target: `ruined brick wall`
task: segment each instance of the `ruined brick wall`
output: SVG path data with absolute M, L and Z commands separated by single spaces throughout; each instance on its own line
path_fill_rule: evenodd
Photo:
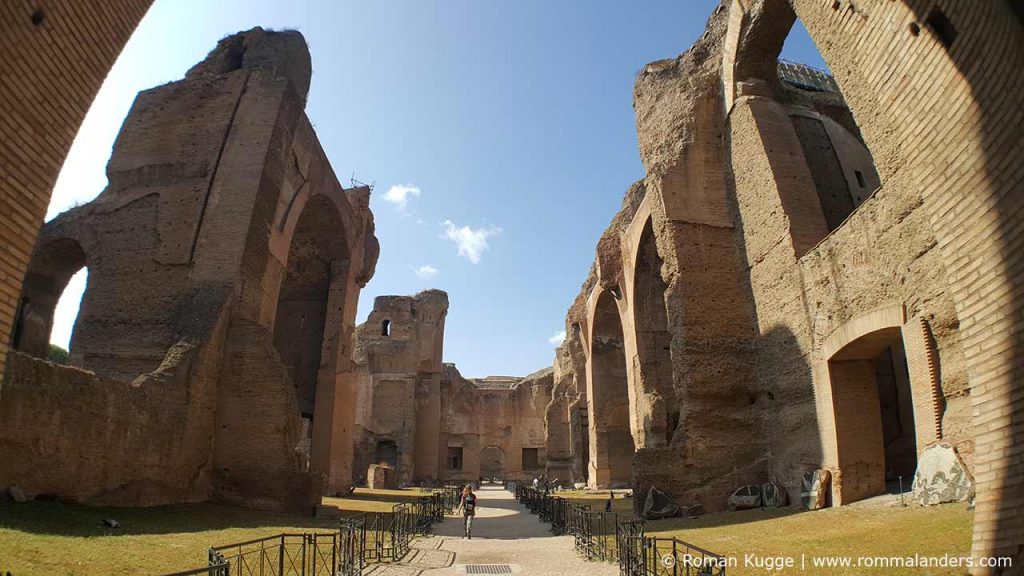
M 413 296 L 378 296 L 366 322 L 357 328 L 355 360 L 359 368 L 359 394 L 357 404 L 354 481 L 363 481 L 368 467 L 382 459 L 393 458 L 400 484 L 477 480 L 480 476 L 481 456 L 487 447 L 499 449 L 503 478 L 524 478 L 521 461 L 522 447 L 537 448 L 540 465 L 530 473 L 542 474 L 545 460 L 544 420 L 553 383 L 550 369 L 524 378 L 490 377 L 471 381 L 462 377 L 453 365 L 442 364 L 444 321 L 448 308 L 447 294 L 439 290 L 428 290 Z M 448 468 L 448 447 L 464 448 L 461 469 Z
M 444 322 L 448 308 L 447 294 L 439 290 L 428 290 L 413 296 L 378 296 L 366 322 L 357 328 L 355 360 L 359 368 L 359 388 L 356 424 L 356 443 L 353 478 L 357 482 L 363 479 L 369 466 L 377 463 L 392 444 L 396 452 L 394 464 L 399 483 L 407 484 L 438 479 L 440 431 L 439 411 L 441 402 L 439 384 L 442 365 Z
M 165 410 L 180 415 L 182 430 L 164 440 L 160 427 L 130 432 L 160 448 L 187 438 L 165 481 L 173 487 L 137 493 L 138 502 L 172 502 L 201 493 L 216 500 L 261 508 L 306 510 L 324 490 L 334 493 L 349 486 L 356 373 L 351 358 L 355 307 L 359 291 L 373 273 L 378 251 L 367 188 L 342 189 L 303 111 L 310 72 L 308 48 L 298 32 L 266 32 L 258 28 L 225 38 L 185 79 L 140 93 L 125 122 L 108 165 L 108 186 L 95 201 L 61 214 L 42 229 L 21 296 L 34 307 L 18 325 L 19 349 L 39 355 L 48 336 L 56 299 L 77 266 L 89 266 L 90 278 L 72 340 L 72 363 L 97 375 L 84 381 L 96 386 L 119 381 L 122 392 L 97 394 L 108 409 L 130 408 L 158 423 Z M 32 451 L 33 439 L 54 433 L 54 425 L 72 440 L 66 449 L 81 452 L 86 460 L 69 460 L 52 474 L 66 483 L 43 485 L 60 497 L 101 500 L 119 478 L 146 482 L 147 469 L 127 466 L 122 477 L 104 466 L 105 458 L 86 440 L 104 432 L 106 420 L 61 418 L 5 436 L 4 451 Z M 158 402 L 139 407 L 128 383 L 164 382 L 170 394 L 195 394 L 195 413 Z M 56 414 L 71 414 L 77 400 L 66 396 L 49 408 Z M 49 382 L 46 370 L 61 370 L 45 363 L 32 373 Z M 293 324 L 291 315 L 319 314 L 305 323 Z M 98 467 L 86 473 L 74 468 L 87 460 Z M 16 399 L 4 399 L 4 409 L 20 410 Z M 91 483 L 71 484 L 76 471 Z M 207 365 L 182 354 L 189 349 Z
M 446 461 L 440 472 L 439 480 L 455 482 L 476 481 L 481 477 L 482 455 L 487 448 L 495 448 L 501 453 L 503 462 L 500 478 L 511 480 L 529 480 L 544 473 L 547 458 L 545 436 L 545 415 L 553 384 L 553 370 L 549 368 L 530 375 L 508 387 L 482 388 L 462 377 L 454 365 L 446 364 L 441 379 L 441 456 L 445 457 L 449 447 L 461 447 L 463 459 L 461 469 L 448 469 Z M 538 466 L 533 469 L 523 464 L 524 449 L 536 450 Z
M 222 357 L 217 353 L 226 335 L 227 318 L 222 315 L 216 322 L 209 345 L 202 347 L 187 344 L 177 345 L 159 369 L 129 382 L 109 380 L 93 372 L 69 366 L 60 366 L 17 352 L 10 352 L 4 380 L 6 388 L 0 415 L 5 427 L 0 437 L 0 451 L 6 464 L 0 472 L 0 486 L 20 486 L 28 495 L 115 506 L 146 506 L 183 502 L 202 502 L 210 499 L 212 486 L 212 439 L 214 435 L 217 381 Z
M 808 1 L 795 1 L 795 8 L 835 75 L 875 156 L 884 187 L 918 191 L 945 265 L 949 290 L 954 304 L 971 396 L 978 501 L 974 526 L 974 554 L 1010 554 L 1018 568 L 1024 560 L 1024 515 L 1020 514 L 1024 487 L 1017 481 L 1024 469 L 1005 456 L 1020 446 L 1024 406 L 1019 393 L 1024 355 L 1013 335 L 1020 329 L 1022 263 L 1015 255 L 1020 253 L 1023 174 L 1016 168 L 1024 157 L 1024 142 L 1019 138 L 1024 93 L 1010 88 L 1024 82 L 1024 31 L 1009 2 L 893 2 L 854 6 L 846 1 L 834 9 Z
M 610 229 L 620 248 L 604 236 L 598 246 L 597 275 L 601 289 L 585 286 L 580 298 L 593 300 L 599 290 L 618 286 L 626 297 L 619 306 L 627 341 L 644 339 L 630 322 L 632 232 L 649 213 L 661 258 L 672 342 L 671 355 L 680 429 L 667 447 L 647 448 L 648 430 L 635 429 L 634 484 L 665 483 L 676 497 L 721 501 L 730 482 L 775 476 L 792 491 L 802 470 L 838 466 L 834 489 L 857 488 L 860 478 L 843 478 L 843 442 L 858 442 L 844 427 L 855 407 L 842 406 L 831 379 L 848 376 L 854 364 L 891 339 L 906 357 L 918 450 L 941 437 L 954 443 L 972 465 L 978 488 L 974 554 L 1021 556 L 1020 469 L 1010 457 L 1019 445 L 1021 352 L 1013 337 L 1020 319 L 1020 261 L 1021 171 L 1021 91 L 1006 88 L 1021 83 L 1022 35 L 1019 17 L 1008 3 L 728 0 L 715 10 L 701 39 L 681 57 L 649 64 L 637 79 L 634 101 L 641 154 L 647 171 L 644 204 L 627 226 L 615 221 Z M 776 79 L 776 57 L 796 16 L 803 21 L 836 78 L 844 100 L 796 93 Z M 653 407 L 657 400 L 640 381 L 643 365 L 629 374 L 635 396 Z M 746 470 L 736 475 L 701 463 L 712 456 Z M 578 297 L 566 324 L 593 318 L 580 310 Z M 664 462 L 684 462 L 698 454 L 695 467 L 664 466 Z M 844 180 L 852 199 L 841 199 Z
M 3 109 L 0 115 L 0 222 L 0 291 L 0 368 L 2 372 L 21 291 L 21 285 L 37 233 L 47 210 L 52 190 L 65 157 L 92 101 L 123 46 L 153 0 L 50 1 L 44 5 L 25 1 L 5 2 L 0 10 L 0 58 L 4 63 L 6 81 L 0 83 L 0 99 Z

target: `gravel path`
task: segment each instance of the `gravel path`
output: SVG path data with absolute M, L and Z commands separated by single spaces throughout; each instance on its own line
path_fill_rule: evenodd
M 574 551 L 573 536 L 553 536 L 549 531 L 549 525 L 541 523 L 535 515 L 531 515 L 510 493 L 498 486 L 484 486 L 478 493 L 478 507 L 473 529 L 473 539 L 463 539 L 462 517 L 449 517 L 434 527 L 433 536 L 416 540 L 411 553 L 400 563 L 378 565 L 367 573 L 373 576 L 450 576 L 467 574 L 466 565 L 509 565 L 513 574 L 525 576 L 560 576 L 564 575 L 613 576 L 618 574 L 618 567 L 612 563 L 586 561 Z

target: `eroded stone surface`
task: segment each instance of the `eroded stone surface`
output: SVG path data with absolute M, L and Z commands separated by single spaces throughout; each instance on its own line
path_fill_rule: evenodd
M 439 290 L 428 290 L 413 296 L 379 296 L 366 322 L 357 328 L 356 357 L 360 375 L 357 424 L 356 473 L 370 464 L 383 461 L 396 467 L 399 484 L 424 484 L 475 481 L 484 478 L 519 480 L 545 474 L 546 449 L 545 422 L 553 384 L 553 369 L 546 369 L 525 377 L 492 376 L 466 380 L 454 365 L 442 363 L 444 321 L 448 308 L 447 294 Z M 357 483 L 367 479 L 356 477 Z
M 351 335 L 358 292 L 373 273 L 378 248 L 367 188 L 342 188 L 303 110 L 310 77 L 309 53 L 299 32 L 267 32 L 258 28 L 226 38 L 182 80 L 140 92 L 123 126 L 107 167 L 108 187 L 93 201 L 63 213 L 42 227 L 21 296 L 26 305 L 18 330 L 17 352 L 8 356 L 0 415 L 0 460 L 31 462 L 31 466 L 0 466 L 0 486 L 19 484 L 29 491 L 68 500 L 119 505 L 150 505 L 211 499 L 261 508 L 310 511 L 323 490 L 340 491 L 350 484 L 354 413 L 355 373 L 351 358 Z M 56 303 L 70 276 L 85 265 L 90 276 L 71 343 L 71 367 L 43 362 Z

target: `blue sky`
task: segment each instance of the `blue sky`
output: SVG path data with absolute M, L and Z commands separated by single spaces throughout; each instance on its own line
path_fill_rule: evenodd
M 114 139 L 138 91 L 180 78 L 224 36 L 256 26 L 299 29 L 309 42 L 314 69 L 307 111 L 337 174 L 347 186 L 349 177 L 376 184 L 372 201 L 382 252 L 375 277 L 362 293 L 357 322 L 363 322 L 378 294 L 411 294 L 426 288 L 441 288 L 450 294 L 444 360 L 457 363 L 464 375 L 522 375 L 550 364 L 566 312 L 589 269 L 598 237 L 618 209 L 627 186 L 644 175 L 637 148 L 632 103 L 633 78 L 646 62 L 681 54 L 696 40 L 717 0 L 643 2 L 411 0 L 317 2 L 156 0 L 107 78 L 82 127 L 58 181 L 47 219 L 70 207 L 93 199 L 106 185 L 104 170 Z M 71 282 L 58 308 L 52 341 L 66 347 L 85 282 L 81 273 Z M 824 66 L 805 32 L 794 30 L 782 55 L 787 59 Z

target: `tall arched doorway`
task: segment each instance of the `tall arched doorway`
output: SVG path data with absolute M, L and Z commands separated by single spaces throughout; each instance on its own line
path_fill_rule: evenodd
M 590 356 L 588 360 L 588 377 L 590 400 L 590 477 L 588 481 L 596 488 L 628 486 L 632 478 L 632 462 L 635 451 L 635 445 L 631 427 L 630 396 L 622 324 L 616 299 L 617 289 L 603 291 L 598 298 L 594 316 Z
M 901 327 L 888 327 L 869 332 L 842 347 L 828 359 L 828 371 L 832 394 L 836 436 L 836 454 L 840 475 L 835 497 L 844 504 L 881 494 L 896 487 L 901 476 L 905 489 L 911 485 L 917 462 L 917 443 L 912 392 Z
M 318 383 L 322 379 L 334 379 L 332 341 L 325 340 L 325 328 L 331 308 L 338 308 L 344 300 L 344 280 L 348 261 L 343 224 L 336 207 L 325 196 L 314 196 L 309 200 L 298 219 L 290 245 L 286 272 L 280 288 L 274 328 L 274 342 L 294 386 L 302 421 L 303 438 L 299 448 L 308 461 L 312 452 Z
M 680 407 L 677 402 L 673 380 L 673 370 L 671 354 L 671 334 L 668 329 L 668 317 L 665 299 L 666 285 L 661 275 L 662 259 L 658 253 L 652 220 L 648 218 L 642 232 L 635 262 L 633 293 L 633 318 L 636 335 L 636 344 L 639 363 L 639 388 L 656 399 L 645 439 L 645 447 L 655 447 L 670 444 L 679 422 Z
M 486 479 L 494 479 L 499 480 L 504 478 L 505 462 L 504 452 L 498 446 L 489 446 L 482 451 L 480 459 L 480 476 Z

